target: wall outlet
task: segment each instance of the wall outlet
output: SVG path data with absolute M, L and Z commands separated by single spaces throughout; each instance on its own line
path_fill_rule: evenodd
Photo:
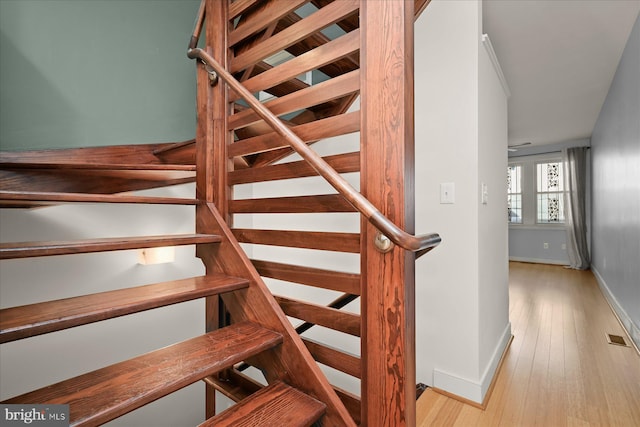
M 562 251 L 563 250 L 566 250 L 566 243 L 563 243 L 561 246 Z
M 546 242 L 544 242 L 543 245 L 544 249 L 548 249 L 549 248 L 549 244 Z

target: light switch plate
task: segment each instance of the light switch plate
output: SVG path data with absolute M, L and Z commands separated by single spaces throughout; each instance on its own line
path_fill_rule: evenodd
M 452 182 L 448 183 L 440 183 L 440 204 L 451 204 L 455 203 L 455 183 Z
M 486 183 L 482 183 L 481 186 L 481 200 L 482 204 L 487 204 L 488 202 L 488 189 Z

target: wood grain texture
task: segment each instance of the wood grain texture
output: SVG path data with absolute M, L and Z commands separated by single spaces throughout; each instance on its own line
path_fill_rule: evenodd
M 361 374 L 361 361 L 359 357 L 307 338 L 302 339 L 316 361 L 357 378 L 360 378 Z
M 294 78 L 287 80 L 264 89 L 265 92 L 277 97 L 281 97 L 302 89 L 309 88 L 308 84 L 297 78 Z M 245 80 L 241 79 L 246 76 L 246 80 L 254 77 L 274 68 L 275 67 L 263 61 L 261 61 L 251 66 L 245 70 L 239 80 L 245 84 Z M 234 91 L 230 89 L 230 95 L 231 99 L 236 100 L 238 99 L 238 94 Z M 233 105 L 237 108 L 243 105 L 237 103 Z
M 410 251 L 422 254 L 439 244 L 441 239 L 437 234 L 414 236 L 399 227 L 376 208 L 375 204 L 360 193 L 353 186 L 331 167 L 299 138 L 264 105 L 249 92 L 209 54 L 201 49 L 194 49 L 189 52 L 192 57 L 201 59 L 214 68 L 216 72 L 234 91 L 238 92 L 253 111 L 289 142 L 298 154 L 313 166 L 316 171 L 354 206 L 373 225 L 394 243 Z M 406 156 L 390 157 L 401 160 L 401 170 L 405 169 Z M 385 149 L 376 151 L 385 155 L 379 156 L 378 160 L 383 159 L 389 153 Z M 412 150 L 413 145 L 409 142 L 407 146 L 397 152 L 405 153 L 405 148 Z M 412 140 L 413 133 L 400 132 L 404 136 Z M 392 206 L 398 205 L 391 198 L 386 197 Z M 390 119 L 396 118 L 403 115 L 389 114 Z M 409 131 L 403 127 L 396 127 L 398 129 Z M 373 162 L 378 165 L 385 162 Z M 412 183 L 411 175 L 408 182 Z M 388 187 L 385 183 L 383 190 Z M 400 122 L 406 123 L 405 119 Z M 382 181 L 387 183 L 388 179 Z M 409 126 L 412 132 L 413 127 Z M 339 80 L 335 78 L 331 81 Z M 395 152 L 392 148 L 390 152 Z
M 330 117 L 291 127 L 293 132 L 306 143 L 313 142 L 325 138 L 357 132 L 360 128 L 360 116 L 359 112 L 354 112 Z M 232 157 L 260 153 L 285 147 L 289 147 L 288 142 L 275 132 L 268 132 L 263 134 L 239 140 L 231 144 L 229 148 L 229 156 Z
M 229 6 L 228 19 L 232 20 L 245 11 L 259 2 L 261 0 L 236 0 L 231 2 Z
M 336 25 L 346 32 L 351 31 L 359 27 L 359 17 L 355 14 L 336 23 Z M 320 8 L 324 7 L 335 0 L 311 0 L 311 3 L 317 7 Z
M 87 170 L 131 171 L 195 171 L 195 165 L 175 164 L 154 164 L 132 163 L 119 163 L 115 164 L 109 163 L 89 163 L 85 164 L 71 163 L 57 163 L 41 161 L 34 163 L 18 162 L 4 163 L 0 163 L 0 168 L 16 170 L 23 169 L 53 169 L 57 170 L 64 169 Z
M 287 47 L 286 51 L 290 53 L 294 56 L 299 56 L 318 47 L 328 43 L 332 41 L 321 32 L 316 32 L 297 42 Z M 354 70 L 359 68 L 359 55 L 353 54 L 344 58 L 320 67 L 319 71 L 332 78 Z M 279 21 L 275 31 L 281 31 L 294 25 L 303 19 L 299 16 L 295 14 L 291 14 Z M 352 14 L 338 21 L 336 25 L 340 25 L 346 21 L 359 21 L 358 14 Z M 354 27 L 350 26 L 351 30 L 344 32 L 349 32 L 353 31 Z
M 196 98 L 196 107 L 198 120 L 196 130 L 195 154 L 196 174 L 196 198 L 208 202 L 213 201 L 215 192 L 213 179 L 207 179 L 213 172 L 214 161 L 213 158 L 213 125 L 211 91 L 209 83 L 208 75 L 203 64 L 196 62 L 197 87 Z
M 495 387 L 484 411 L 428 389 L 422 395 L 417 403 L 418 426 L 530 426 L 539 425 L 559 427 L 572 426 L 640 426 L 640 355 L 631 348 L 607 344 L 605 333 L 626 335 L 601 292 L 591 271 L 577 271 L 558 266 L 511 262 L 509 276 L 510 319 L 514 338 L 495 381 Z
M 305 38 L 309 35 L 329 26 L 343 18 L 356 12 L 358 7 L 358 1 L 354 0 L 341 0 L 330 5 L 279 32 L 268 40 L 251 49 L 246 51 L 232 59 L 230 65 L 230 72 L 234 73 L 265 59 L 269 56 L 286 48 Z
M 248 280 L 213 274 L 208 276 L 204 276 L 123 289 L 64 299 L 8 308 L 0 310 L 0 342 L 2 343 L 77 326 L 177 303 L 248 287 Z
M 244 20 L 234 29 L 229 33 L 228 40 L 228 46 L 232 47 L 246 38 L 268 27 L 272 22 L 277 21 L 282 17 L 287 15 L 301 6 L 309 0 L 267 0 L 259 4 L 259 10 L 255 10 L 248 19 Z
M 299 427 L 308 427 L 318 420 L 325 410 L 324 404 L 281 382 L 275 382 L 246 399 L 200 425 L 200 427 L 214 426 L 219 427 L 270 427 L 274 426 Z
M 360 275 L 353 273 L 347 273 L 321 269 L 259 260 L 252 260 L 255 267 L 261 276 L 286 281 L 333 290 L 353 295 L 360 295 Z
M 309 107 L 306 112 L 301 113 L 292 119 L 297 125 L 328 117 L 345 113 L 357 98 L 359 94 L 355 93 L 345 97 L 314 106 Z M 330 77 L 335 77 L 357 69 L 359 65 L 358 55 L 355 53 L 321 66 L 318 70 Z M 310 51 L 331 42 L 322 32 L 318 32 L 285 49 L 295 57 L 305 55 Z M 276 161 L 291 153 L 290 147 L 259 154 L 250 162 L 254 165 L 261 166 L 271 164 Z M 277 22 L 276 32 L 281 31 L 303 19 L 293 13 Z M 358 16 L 354 14 L 338 22 L 338 26 L 344 27 L 346 32 L 352 32 L 357 27 Z M 279 93 L 279 86 L 293 83 L 302 84 L 299 80 L 293 79 L 266 90 L 278 97 L 299 89 L 291 88 L 283 93 Z M 351 22 L 355 21 L 355 25 L 342 25 L 347 21 Z
M 307 162 L 303 160 L 302 161 L 282 163 L 280 164 L 258 168 L 251 168 L 230 172 L 229 177 L 229 183 L 233 185 L 260 182 L 318 176 L 316 170 Z M 337 173 L 351 173 L 360 171 L 360 156 L 358 152 L 323 157 L 327 164 L 333 168 Z
M 33 164 L 41 163 L 48 164 L 73 165 L 80 166 L 90 164 L 149 164 L 160 164 L 164 162 L 154 154 L 154 152 L 175 143 L 160 143 L 156 144 L 140 144 L 113 146 L 42 150 L 28 151 L 0 151 L 0 164 L 4 165 Z
M 351 415 L 355 423 L 361 426 L 361 401 L 360 397 L 336 386 L 334 386 L 334 390 L 341 400 Z
M 413 38 L 413 2 L 401 1 L 362 1 L 360 10 L 361 40 L 361 156 L 361 192 L 398 228 L 412 235 L 414 226 L 414 183 Z M 362 423 L 368 426 L 415 426 L 415 255 L 397 247 L 386 254 L 378 252 L 372 242 L 377 230 L 369 224 L 361 225 L 362 239 L 361 271 L 363 275 L 363 319 L 362 354 L 364 369 L 362 376 Z
M 229 210 L 233 213 L 320 213 L 339 212 L 343 213 L 356 212 L 355 208 L 340 195 L 332 195 L 298 196 L 271 198 L 249 199 L 243 199 L 233 200 L 229 202 Z
M 225 370 L 223 375 L 211 376 L 204 379 L 206 383 L 235 402 L 238 402 L 248 397 L 252 394 L 258 391 L 265 386 L 255 380 L 239 371 L 235 367 Z
M 226 85 L 219 82 L 212 86 L 208 73 L 203 63 L 198 66 L 197 94 L 198 116 L 196 139 L 196 162 L 197 166 L 196 197 L 200 200 L 217 204 L 220 208 L 220 213 L 225 221 L 231 221 L 227 201 L 233 197 L 232 189 L 227 185 L 227 171 L 233 169 L 233 162 L 227 156 L 227 147 L 232 138 L 227 126 L 231 106 L 228 101 L 228 91 Z M 228 46 L 228 34 L 231 26 L 228 20 L 230 1 L 206 0 L 206 38 L 207 52 L 226 69 L 230 53 Z M 227 325 L 226 318 L 226 309 L 223 305 L 219 296 L 211 296 L 205 299 L 205 331 L 212 331 Z M 208 418 L 215 414 L 216 400 L 214 389 L 207 387 L 205 391 L 205 413 Z M 202 258 L 211 252 L 211 246 L 197 245 L 196 256 Z M 196 209 L 196 231 L 200 233 L 208 233 L 197 219 L 199 209 Z M 210 264 L 203 259 L 207 275 L 218 271 L 210 269 Z
M 250 323 L 243 322 L 122 362 L 7 400 L 3 402 L 13 404 L 33 402 L 70 405 L 70 424 L 74 426 L 94 426 L 104 423 L 177 390 L 255 354 L 271 348 L 282 342 L 282 337 L 278 334 Z
M 247 67 L 242 73 L 238 81 L 245 82 L 254 75 L 273 67 L 264 61 L 262 61 L 257 64 Z M 276 22 L 272 22 L 261 32 L 259 37 L 253 37 L 251 43 L 244 43 L 243 45 L 244 51 L 267 39 L 273 35 L 277 24 Z M 287 94 L 291 92 L 284 88 L 287 87 L 289 82 L 284 82 L 282 88 L 277 86 L 276 91 L 285 90 Z M 290 81 L 295 84 L 301 80 L 294 79 Z M 240 50 L 235 50 L 235 54 L 240 53 Z M 230 97 L 232 97 L 233 92 L 230 92 Z
M 0 203 L 11 201 L 23 201 L 38 202 L 42 205 L 47 204 L 74 203 L 114 203 L 137 204 L 161 204 L 184 205 L 194 205 L 199 202 L 195 199 L 160 197 L 98 194 L 82 193 L 54 192 L 32 192 L 4 191 L 0 190 Z
M 316 304 L 295 300 L 294 299 L 277 296 L 275 298 L 280 305 L 285 314 L 307 322 L 322 326 L 351 335 L 360 337 L 360 316 L 352 313 L 346 312 Z
M 353 420 L 310 354 L 271 294 L 265 283 L 259 275 L 213 204 L 197 206 L 198 213 L 196 217 L 199 229 L 205 229 L 223 235 L 223 241 L 216 247 L 204 247 L 200 253 L 208 271 L 215 271 L 234 276 L 250 278 L 251 285 L 246 291 L 225 294 L 222 297 L 233 319 L 245 319 L 254 321 L 272 330 L 282 333 L 283 343 L 278 351 L 263 355 L 259 362 L 269 369 L 264 371 L 269 382 L 279 379 L 310 395 L 314 396 L 327 405 L 326 413 L 324 417 L 326 425 L 347 426 L 354 426 Z
M 350 73 L 325 81 L 274 100 L 267 101 L 264 105 L 276 116 L 285 114 L 329 101 L 356 92 L 359 88 L 359 84 L 360 74 L 358 69 Z M 230 129 L 235 129 L 243 127 L 259 122 L 261 119 L 252 109 L 248 109 L 230 116 L 228 125 Z
M 217 243 L 221 241 L 220 236 L 201 234 L 187 234 L 183 235 L 171 235 L 90 239 L 66 241 L 20 242 L 0 243 L 0 259 L 15 259 L 20 258 L 75 254 L 136 249 L 158 247 Z
M 283 63 L 265 70 L 265 71 L 245 81 L 244 85 L 250 92 L 256 92 L 267 89 L 279 84 L 295 78 L 300 75 L 306 72 L 334 62 L 358 51 L 360 44 L 360 33 L 358 29 L 354 31 L 330 41 L 325 44 L 304 53 Z M 239 96 L 235 95 L 230 98 L 231 102 L 237 100 Z
M 342 233 L 320 232 L 281 230 L 232 229 L 235 237 L 242 243 L 248 243 L 289 247 L 323 250 L 352 253 L 359 253 L 359 245 L 360 243 L 359 234 L 355 233 Z
M 191 182 L 195 181 L 195 173 L 190 171 L 161 170 L 157 171 L 144 170 L 72 169 L 23 169 L 8 169 L 0 170 L 0 188 L 5 191 L 30 191 L 92 193 L 109 194 L 132 191 L 163 187 Z
M 354 93 L 345 97 L 333 101 L 309 108 L 292 119 L 292 123 L 303 124 L 312 121 L 335 116 L 345 114 L 356 100 L 358 99 L 359 93 Z M 277 149 L 255 155 L 251 162 L 254 167 L 260 167 L 272 164 L 282 159 L 291 154 L 293 150 L 288 147 Z M 306 116 L 313 116 L 308 120 Z M 332 103 L 336 105 L 332 107 Z M 359 121 L 358 128 L 359 130 Z
M 195 164 L 195 139 L 184 141 L 184 142 L 169 144 L 154 150 L 154 154 L 164 162 L 174 164 Z

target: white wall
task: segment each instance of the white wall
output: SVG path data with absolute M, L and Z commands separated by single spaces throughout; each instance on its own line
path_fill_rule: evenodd
M 151 351 L 204 333 L 204 301 L 197 300 L 159 309 L 4 344 L 0 348 L 0 399 L 6 399 L 40 387 Z M 3 260 L 0 270 L 0 301 L 2 308 L 91 293 L 194 276 L 205 273 L 202 264 L 195 256 L 193 246 L 176 248 L 176 262 L 145 266 L 137 264 L 137 251 L 121 251 L 106 253 Z M 145 206 L 84 204 L 80 206 L 63 205 L 26 211 L 21 209 L 0 209 L 0 237 L 3 242 L 22 241 L 59 240 L 153 234 L 193 233 L 195 209 L 191 206 Z M 134 426 L 159 426 L 196 425 L 204 420 L 204 384 L 198 383 L 114 421 L 111 425 Z M 184 185 L 167 190 L 163 194 L 179 197 L 193 197 L 193 185 Z
M 417 318 L 417 380 L 480 403 L 492 377 L 491 369 L 510 335 L 508 316 L 506 223 L 504 219 L 506 192 L 504 181 L 506 166 L 506 109 L 505 96 L 481 49 L 481 3 L 476 1 L 449 2 L 434 0 L 419 19 L 416 26 L 416 233 L 435 231 L 441 234 L 443 243 L 435 250 L 418 260 L 416 268 Z M 455 182 L 455 204 L 439 204 L 439 183 Z M 489 203 L 481 205 L 480 190 L 482 181 L 488 185 Z M 494 108 L 480 114 L 479 109 Z
M 481 389 L 481 397 L 485 395 L 505 346 L 511 335 L 511 329 L 508 317 L 509 300 L 508 285 L 508 228 L 505 223 L 504 214 L 507 210 L 505 174 L 507 155 L 505 148 L 508 139 L 507 106 L 508 89 L 498 62 L 488 37 L 485 35 L 479 54 L 479 142 L 479 158 L 480 204 L 478 220 L 479 236 L 479 272 L 478 276 L 479 290 L 478 295 L 479 317 L 478 329 L 479 337 L 479 369 Z M 483 183 L 486 196 L 482 199 Z

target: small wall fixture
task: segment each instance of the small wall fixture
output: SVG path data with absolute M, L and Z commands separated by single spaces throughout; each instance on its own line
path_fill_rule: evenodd
M 174 262 L 175 260 L 175 247 L 155 247 L 153 248 L 147 248 L 138 250 L 138 263 L 144 265 L 167 263 Z

